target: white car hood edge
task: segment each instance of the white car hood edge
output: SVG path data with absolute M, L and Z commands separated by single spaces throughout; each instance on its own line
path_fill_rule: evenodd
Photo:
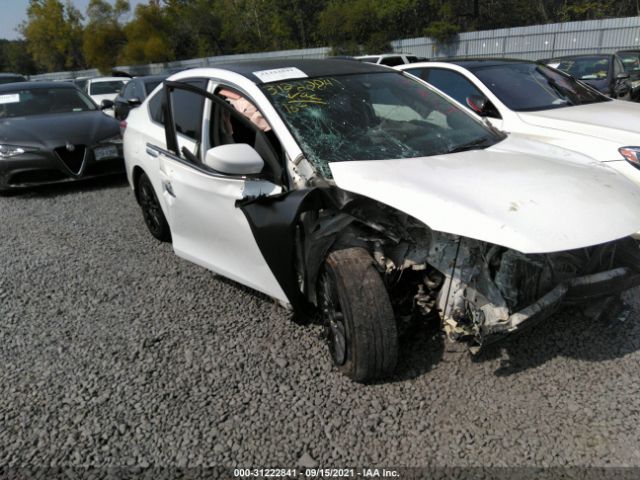
M 640 190 L 630 181 L 612 169 L 589 158 L 563 149 L 517 138 L 513 135 L 491 148 L 446 155 L 408 159 L 339 162 L 330 163 L 330 167 L 337 186 L 345 190 L 371 198 L 413 216 L 434 230 L 454 234 L 508 247 L 524 253 L 544 253 L 575 249 L 603 243 L 630 235 L 640 230 Z

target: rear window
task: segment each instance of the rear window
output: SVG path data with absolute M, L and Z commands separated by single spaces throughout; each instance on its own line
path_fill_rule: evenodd
M 112 81 L 91 82 L 89 89 L 89 94 L 94 95 L 115 94 L 119 93 L 127 82 L 123 80 L 114 80 Z

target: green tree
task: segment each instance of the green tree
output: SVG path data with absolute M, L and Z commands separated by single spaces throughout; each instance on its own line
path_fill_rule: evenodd
M 26 46 L 26 42 L 23 40 L 16 40 L 12 41 L 6 40 L 0 40 L 0 69 L 5 72 L 12 72 L 26 74 L 33 74 L 37 72 L 36 67 L 31 56 L 28 52 Z
M 318 28 L 318 34 L 323 41 L 334 47 L 334 51 L 342 53 L 376 53 L 389 49 L 389 42 L 396 39 L 423 35 L 423 30 L 432 17 L 432 13 L 428 6 L 428 0 L 399 0 L 392 2 L 384 0 L 331 0 L 319 15 Z
M 113 6 L 105 0 L 91 0 L 87 9 L 88 22 L 85 28 L 83 38 L 83 50 L 86 61 L 90 66 L 98 68 L 101 72 L 106 73 L 114 67 L 117 59 L 126 41 L 121 19 L 130 9 L 129 0 L 117 0 Z
M 27 42 L 27 49 L 38 68 L 47 71 L 59 71 L 65 69 L 74 69 L 83 68 L 85 64 L 81 48 L 83 31 L 82 22 L 83 18 L 79 11 L 67 0 L 65 5 L 59 0 L 30 0 L 27 10 L 27 20 L 19 27 Z
M 166 15 L 170 36 L 171 48 L 177 58 L 188 58 L 212 56 L 224 53 L 224 47 L 221 42 L 221 34 L 223 18 L 216 10 L 214 0 L 165 0 L 166 6 Z
M 135 17 L 123 27 L 126 42 L 117 61 L 121 64 L 141 64 L 170 61 L 175 58 L 168 35 L 170 23 L 167 19 L 165 13 L 158 0 L 150 0 L 149 4 L 138 4 L 135 10 Z

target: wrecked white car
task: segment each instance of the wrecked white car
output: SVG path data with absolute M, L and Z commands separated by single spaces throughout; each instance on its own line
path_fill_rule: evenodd
M 123 139 L 127 172 L 149 230 L 159 239 L 172 241 L 176 254 L 266 294 L 295 310 L 295 318 L 309 318 L 315 311 L 321 312 L 332 360 L 338 369 L 356 381 L 369 381 L 393 374 L 398 352 L 398 330 L 407 319 L 437 319 L 452 339 L 468 341 L 474 350 L 548 316 L 562 304 L 609 297 L 640 283 L 640 254 L 630 235 L 640 229 L 639 189 L 615 170 L 586 157 L 560 148 L 504 134 L 484 125 L 461 107 L 410 76 L 374 65 L 344 60 L 259 62 L 185 71 L 172 76 L 129 116 Z

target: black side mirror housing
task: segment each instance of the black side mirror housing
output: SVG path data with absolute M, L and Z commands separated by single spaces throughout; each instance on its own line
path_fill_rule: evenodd
M 101 101 L 100 105 L 100 109 L 102 110 L 109 109 L 113 108 L 114 104 L 115 103 L 111 100 L 105 99 Z

